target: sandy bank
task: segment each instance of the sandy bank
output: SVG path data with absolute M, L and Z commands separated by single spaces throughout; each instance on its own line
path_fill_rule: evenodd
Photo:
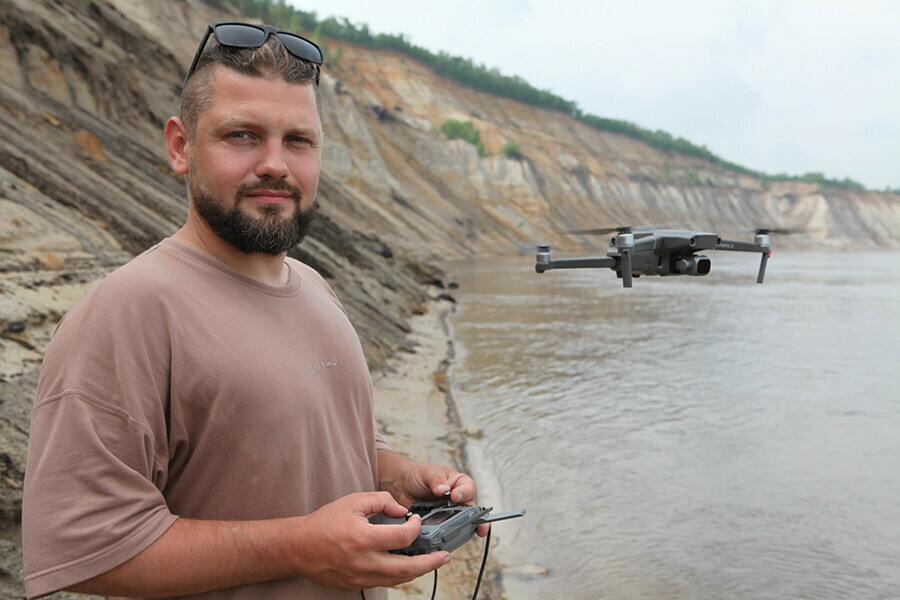
M 471 471 L 466 450 L 467 437 L 464 425 L 459 418 L 446 374 L 454 358 L 453 341 L 446 323 L 455 306 L 448 302 L 432 303 L 430 312 L 413 319 L 410 340 L 415 343 L 415 353 L 401 353 L 393 358 L 384 373 L 375 374 L 375 408 L 379 429 L 394 449 L 416 460 L 449 464 L 464 472 Z M 474 539 L 453 552 L 451 563 L 439 571 L 438 598 L 470 598 L 474 589 L 484 550 L 484 540 Z M 417 600 L 430 598 L 433 582 L 431 574 L 393 589 L 390 594 L 391 600 Z M 505 598 L 500 581 L 500 568 L 494 560 L 489 559 L 478 598 L 484 600 Z

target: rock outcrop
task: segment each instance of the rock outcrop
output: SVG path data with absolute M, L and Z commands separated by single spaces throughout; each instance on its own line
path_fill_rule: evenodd
M 698 159 L 659 151 L 625 136 L 594 130 L 566 116 L 498 98 L 455 85 L 404 55 L 326 41 L 329 59 L 322 78 L 326 139 L 319 200 L 322 207 L 312 236 L 292 253 L 321 271 L 336 288 L 359 332 L 372 369 L 381 368 L 396 351 L 407 349 L 408 317 L 423 310 L 449 278 L 438 266 L 443 259 L 516 250 L 517 245 L 548 241 L 565 248 L 577 243 L 556 232 L 578 227 L 665 222 L 732 231 L 761 226 L 805 227 L 815 232 L 790 242 L 795 245 L 840 247 L 897 246 L 900 235 L 900 196 L 842 190 L 795 183 L 765 184 Z M 208 22 L 236 18 L 217 3 L 126 0 L 3 0 L 0 7 L 0 327 L 0 597 L 21 597 L 17 533 L 31 396 L 42 353 L 58 320 L 101 276 L 180 227 L 186 215 L 185 183 L 168 169 L 161 130 L 168 116 L 177 114 L 182 78 Z M 485 155 L 463 140 L 447 140 L 437 132 L 445 119 L 471 120 L 481 133 Z M 505 157 L 500 148 L 511 140 L 520 144 L 521 156 Z

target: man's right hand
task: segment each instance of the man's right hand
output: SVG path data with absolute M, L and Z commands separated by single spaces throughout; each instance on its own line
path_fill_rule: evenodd
M 416 514 L 403 524 L 374 525 L 367 520 L 371 514 L 384 513 L 387 517 L 402 518 L 409 511 L 386 492 L 353 493 L 339 499 L 298 520 L 298 541 L 302 546 L 297 565 L 303 576 L 323 586 L 345 590 L 353 590 L 393 586 L 410 581 L 439 568 L 450 561 L 450 554 L 444 551 L 410 557 L 387 552 L 404 548 L 412 543 L 421 532 L 421 518 Z

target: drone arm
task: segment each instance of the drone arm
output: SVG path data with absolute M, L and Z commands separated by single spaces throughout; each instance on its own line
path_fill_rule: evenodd
M 714 249 L 717 250 L 736 251 L 745 252 L 760 252 L 764 250 L 768 251 L 768 248 L 764 248 L 759 244 L 755 242 L 751 242 L 740 240 L 724 239 L 723 237 L 716 245 Z
M 544 262 L 540 261 L 536 262 L 535 267 L 536 272 L 541 273 L 549 270 L 558 269 L 593 268 L 614 268 L 616 265 L 616 259 L 609 257 L 588 257 L 584 258 L 574 258 L 551 260 Z

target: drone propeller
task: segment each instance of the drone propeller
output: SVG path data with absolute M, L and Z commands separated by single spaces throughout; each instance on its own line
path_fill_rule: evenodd
M 553 247 L 551 244 L 547 243 L 525 244 L 527 243 L 515 242 L 518 254 L 523 254 L 541 250 L 544 249 L 547 251 L 551 250 Z
M 752 233 L 756 235 L 766 235 L 770 234 L 789 235 L 793 235 L 807 233 L 811 232 L 813 230 L 798 228 L 784 228 L 776 227 L 774 228 L 758 228 L 743 230 L 742 233 Z
M 544 243 L 531 243 L 510 239 L 512 240 L 490 240 L 473 244 L 470 248 L 476 252 L 487 252 L 493 254 L 510 254 L 523 255 L 533 252 L 543 246 L 550 247 L 550 244 Z
M 631 226 L 624 226 L 620 227 L 601 228 L 582 230 L 572 230 L 563 232 L 570 235 L 606 235 L 613 232 L 622 233 L 628 233 L 632 232 L 634 228 Z
M 605 235 L 616 232 L 620 234 L 671 228 L 673 224 L 650 224 L 652 225 L 623 226 L 600 228 L 581 230 L 566 231 L 565 234 L 576 235 Z

